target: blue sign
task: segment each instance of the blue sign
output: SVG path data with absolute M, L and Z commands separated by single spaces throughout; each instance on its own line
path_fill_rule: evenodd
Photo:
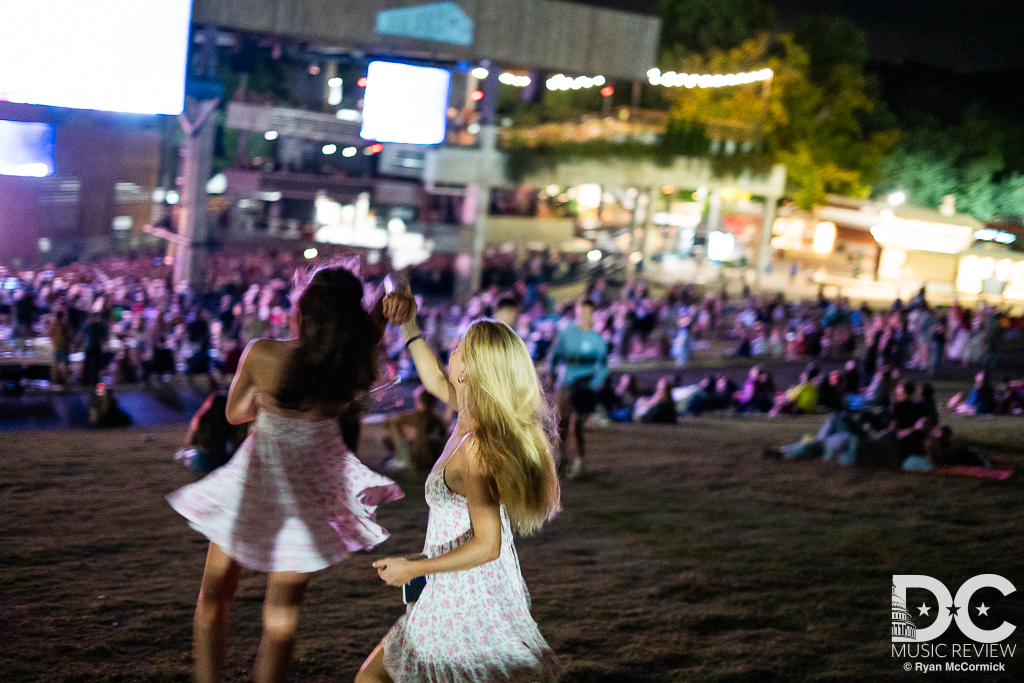
M 473 42 L 474 22 L 455 2 L 440 2 L 423 5 L 381 11 L 377 13 L 375 31 L 380 34 L 402 36 L 426 40 L 462 45 L 469 45 Z

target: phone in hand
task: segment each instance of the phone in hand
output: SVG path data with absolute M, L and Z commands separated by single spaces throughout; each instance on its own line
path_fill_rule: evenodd
M 420 576 L 414 578 L 409 582 L 403 585 L 403 602 L 408 605 L 416 602 L 426 585 L 427 581 L 426 576 Z M 427 559 L 426 554 L 407 555 L 406 559 L 410 561 L 417 561 Z
M 392 294 L 395 290 L 394 282 L 391 275 L 389 274 L 384 277 L 383 284 L 384 290 L 386 294 Z
M 427 581 L 426 576 L 420 576 L 414 578 L 409 582 L 403 585 L 402 589 L 403 593 L 403 602 L 408 605 L 416 602 L 426 585 Z

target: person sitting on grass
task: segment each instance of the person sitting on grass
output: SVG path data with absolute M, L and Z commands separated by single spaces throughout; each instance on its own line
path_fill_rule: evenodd
M 671 395 L 672 381 L 671 377 L 663 377 L 658 380 L 654 394 L 649 397 L 642 397 L 637 400 L 635 413 L 640 422 L 644 424 L 675 424 L 677 420 L 675 405 Z
M 878 431 L 875 416 L 870 413 L 853 414 L 849 413 L 835 413 L 827 419 L 815 438 L 806 438 L 798 442 L 778 448 L 763 448 L 762 455 L 765 459 L 787 460 L 812 460 L 833 461 L 839 464 L 897 468 L 904 462 L 897 434 L 890 427 Z
M 448 427 L 443 417 L 437 412 L 438 400 L 422 386 L 415 391 L 416 411 L 389 419 L 384 423 L 389 433 L 383 440 L 384 447 L 392 456 L 387 466 L 392 469 L 407 469 L 411 467 L 423 472 L 430 471 L 440 455 L 448 438 Z
M 130 426 L 133 420 L 119 405 L 111 390 L 103 383 L 98 383 L 90 399 L 89 412 L 91 427 L 99 429 Z
M 819 388 L 819 398 L 818 405 L 832 412 L 843 410 L 845 406 L 846 394 L 844 382 L 844 376 L 842 372 L 838 370 L 831 371 L 826 380 L 822 382 Z
M 227 463 L 248 434 L 248 423 L 233 425 L 228 421 L 226 413 L 228 400 L 225 392 L 211 393 L 192 419 L 186 440 L 187 448 L 181 450 L 176 456 L 195 472 L 207 474 Z
M 961 415 L 991 415 L 995 413 L 996 403 L 995 390 L 986 371 L 980 371 L 975 377 L 975 387 L 965 399 L 962 392 L 954 395 L 947 404 L 948 408 Z
M 904 430 L 914 425 L 920 418 L 925 416 L 920 405 L 913 400 L 916 392 L 915 384 L 908 380 L 903 380 L 897 384 L 893 391 L 892 407 L 890 413 L 893 429 Z
M 759 412 L 767 412 L 771 410 L 775 393 L 775 386 L 770 374 L 759 365 L 755 365 L 750 370 L 747 378 L 739 392 L 736 393 L 736 402 L 735 409 L 736 413 Z
M 622 374 L 614 392 L 613 407 L 611 414 L 612 420 L 616 422 L 632 422 L 637 401 L 640 397 L 640 391 L 634 376 L 629 374 Z
M 800 374 L 798 383 L 777 397 L 776 403 L 768 415 L 775 417 L 780 414 L 798 415 L 803 414 L 816 414 L 818 406 L 818 387 L 814 382 L 810 372 L 806 370 Z
M 725 409 L 729 408 L 737 388 L 734 382 L 725 375 L 718 377 L 713 374 L 701 382 L 701 389 L 692 397 L 687 411 L 695 417 L 703 412 Z
M 915 399 L 915 403 L 919 414 L 930 418 L 932 422 L 938 424 L 939 420 L 937 405 L 935 399 L 935 389 L 930 383 L 926 382 L 918 387 Z

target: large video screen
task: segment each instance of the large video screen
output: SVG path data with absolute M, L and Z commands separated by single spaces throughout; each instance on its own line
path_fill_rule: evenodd
M 147 114 L 180 114 L 183 110 L 186 67 L 191 16 L 191 0 L 6 0 L 0 3 L 0 100 L 41 105 Z
M 362 127 L 360 134 L 362 138 L 377 141 L 428 145 L 441 143 L 445 140 L 451 78 L 451 72 L 445 69 L 379 61 L 373 61 L 368 66 L 364 98 Z
M 0 175 L 39 177 L 45 177 L 53 175 L 55 171 L 54 158 L 54 147 L 56 131 L 54 126 L 42 123 L 0 120 Z

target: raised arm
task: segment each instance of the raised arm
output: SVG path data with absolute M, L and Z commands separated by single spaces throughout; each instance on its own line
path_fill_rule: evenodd
M 397 290 L 386 298 L 384 304 L 384 313 L 391 322 L 399 325 L 421 381 L 427 391 L 450 406 L 455 407 L 455 389 L 451 384 L 445 370 L 421 335 L 416 319 L 417 307 L 408 285 L 403 285 Z

